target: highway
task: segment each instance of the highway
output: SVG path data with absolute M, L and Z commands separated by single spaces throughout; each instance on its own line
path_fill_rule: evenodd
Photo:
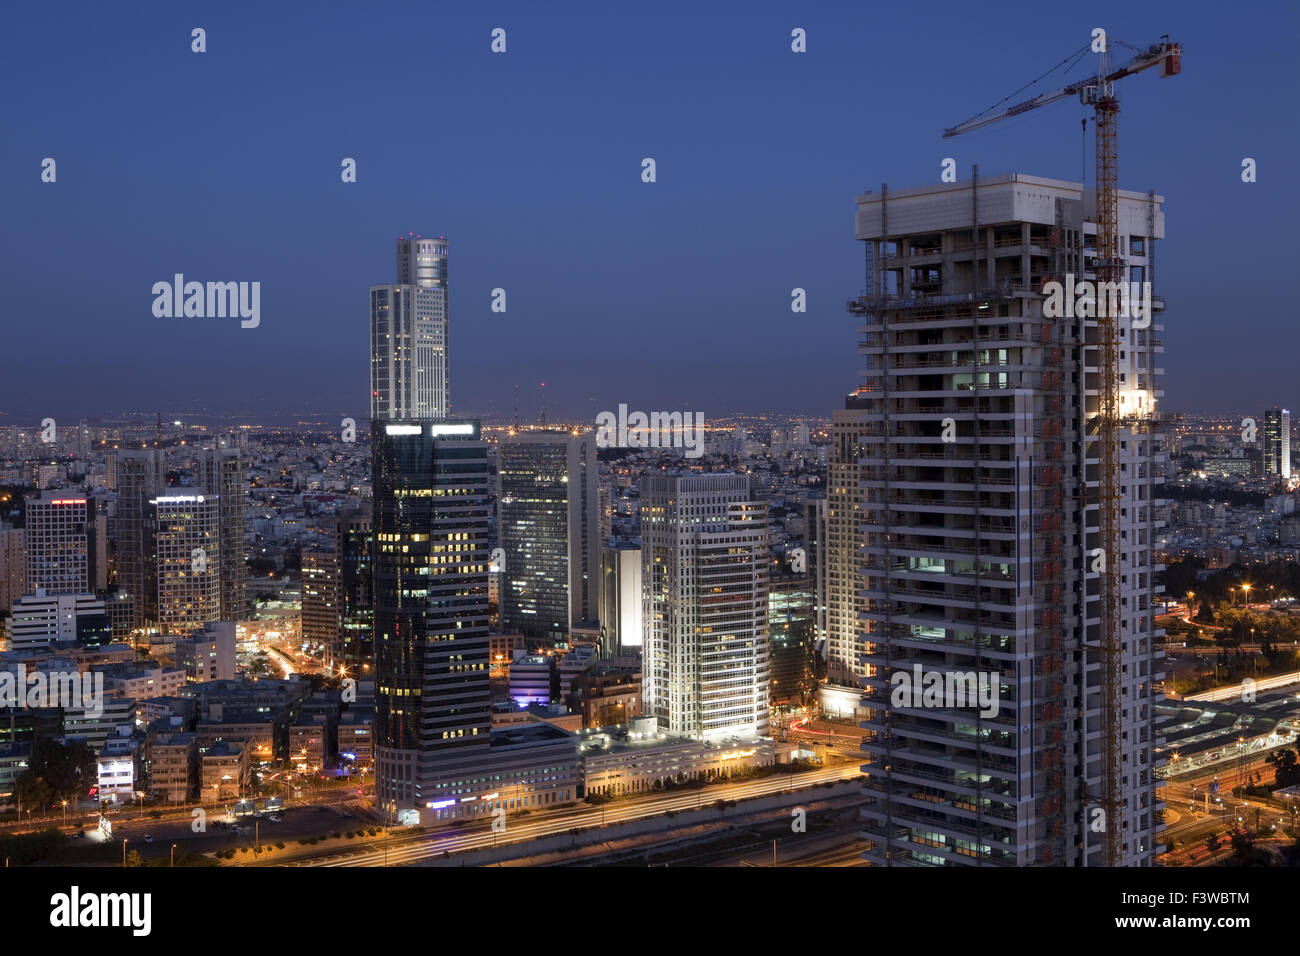
M 693 790 L 663 792 L 599 806 L 585 806 L 549 813 L 507 818 L 507 831 L 497 834 L 492 833 L 490 816 L 465 828 L 447 828 L 436 834 L 400 834 L 388 839 L 374 838 L 359 841 L 345 851 L 314 851 L 323 855 L 312 857 L 312 848 L 305 848 L 295 859 L 280 855 L 273 860 L 249 861 L 247 865 L 364 866 L 407 865 L 428 860 L 447 852 L 453 853 L 529 841 L 566 833 L 573 828 L 597 827 L 710 805 L 720 800 L 742 800 L 791 790 L 791 778 L 779 774 L 757 780 Z M 857 764 L 844 764 L 799 774 L 793 778 L 795 791 L 821 783 L 853 778 L 859 775 Z

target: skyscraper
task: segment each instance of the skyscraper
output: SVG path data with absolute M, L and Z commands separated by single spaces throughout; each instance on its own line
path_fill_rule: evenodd
M 711 740 L 767 735 L 769 724 L 770 636 L 768 626 L 769 532 L 767 503 L 752 500 L 748 476 L 722 473 L 698 474 L 649 474 L 641 479 L 641 508 L 644 626 L 643 670 L 644 714 L 658 718 L 660 728 L 676 734 Z
M 7 522 L 0 521 L 0 610 L 7 612 L 14 601 L 27 592 L 26 534 L 24 530 L 15 528 Z
M 132 627 L 141 628 L 157 621 L 157 568 L 155 550 L 156 520 L 152 502 L 166 485 L 164 453 L 156 448 L 115 452 L 111 460 L 115 461 L 117 496 L 115 519 L 115 559 L 119 592 L 124 592 L 131 597 L 133 610 Z
M 158 594 L 158 625 L 161 633 L 185 635 L 209 622 L 221 620 L 220 502 L 216 495 L 195 493 L 189 489 L 171 489 L 152 500 L 157 518 L 156 551 Z
M 448 362 L 448 243 L 444 238 L 430 239 L 413 236 L 397 240 L 397 283 L 370 288 L 371 369 L 371 417 L 373 421 L 445 419 L 450 409 Z
M 301 623 L 303 643 L 323 645 L 325 665 L 332 671 L 340 664 L 336 657 L 340 629 L 339 570 L 335 547 L 331 544 L 317 548 L 304 548 L 301 558 Z
M 503 440 L 498 447 L 499 516 L 498 531 L 506 562 L 501 599 L 502 631 L 550 641 L 566 641 L 571 626 L 596 620 L 600 537 L 596 447 L 593 433 L 527 432 Z
M 1290 414 L 1288 409 L 1282 409 L 1276 406 L 1264 412 L 1263 443 L 1263 466 L 1265 476 L 1290 477 Z
M 874 431 L 864 408 L 866 400 L 860 392 L 847 395 L 844 408 L 832 413 L 832 440 L 828 455 L 825 524 L 824 571 L 819 571 L 825 596 L 827 682 L 818 690 L 824 710 L 841 715 L 852 715 L 860 709 L 863 681 L 869 670 L 862 660 L 861 633 L 865 604 L 859 571 L 865 489 L 862 459 L 863 440 Z
M 374 541 L 372 503 L 368 500 L 339 513 L 335 540 L 339 577 L 339 625 L 338 646 L 334 656 L 350 675 L 364 672 L 373 658 L 373 580 L 371 566 Z
M 487 457 L 478 422 L 375 422 L 372 430 L 374 531 L 374 598 L 376 703 L 375 752 L 377 802 L 405 807 L 424 807 L 439 781 L 452 769 L 482 759 L 489 750 L 490 711 L 488 618 L 489 506 Z
M 245 597 L 247 573 L 244 552 L 246 485 L 243 459 L 237 446 L 200 450 L 198 457 L 199 483 L 208 494 L 217 496 L 219 504 L 218 523 L 218 547 L 221 564 L 220 620 L 239 621 L 246 617 Z
M 600 624 L 602 652 L 607 656 L 639 652 L 643 646 L 641 549 L 638 542 L 623 540 L 612 540 L 600 548 L 601 563 L 598 616 Z
M 27 593 L 43 588 L 47 595 L 94 593 L 100 576 L 97 563 L 99 530 L 95 501 L 82 494 L 65 491 L 48 491 L 25 498 L 26 526 Z
M 1157 495 L 1164 463 L 1159 422 L 1161 323 L 1128 310 L 1113 320 L 1119 337 L 1114 455 L 1118 501 L 1100 501 L 1102 450 L 1095 423 L 1100 410 L 1098 322 L 1087 314 L 1055 318 L 1043 308 L 1049 291 L 1092 279 L 1095 256 L 1094 199 L 1078 184 L 1021 175 L 863 195 L 857 199 L 856 235 L 866 243 L 866 294 L 849 306 L 861 318 L 866 381 L 857 395 L 865 418 L 851 430 L 863 498 L 859 589 L 865 597 L 859 641 L 868 669 L 864 828 L 868 860 L 880 865 L 1101 865 L 1106 833 L 1119 834 L 1121 865 L 1151 866 L 1160 847 L 1159 735 L 1155 712 L 1162 651 L 1152 611 L 1158 590 L 1153 544 L 1165 517 Z M 1135 282 L 1154 282 L 1153 243 L 1164 236 L 1163 200 L 1154 194 L 1119 191 L 1120 273 Z M 1103 713 L 1103 668 L 1099 640 L 1104 574 L 1116 583 L 1121 639 L 1116 709 Z M 994 695 L 989 708 L 956 693 L 919 697 L 916 683 L 951 688 L 973 679 Z M 1107 739 L 1116 741 L 1120 805 L 1106 809 L 1102 756 Z M 1106 555 L 1100 547 L 1102 506 L 1116 517 L 1120 550 Z

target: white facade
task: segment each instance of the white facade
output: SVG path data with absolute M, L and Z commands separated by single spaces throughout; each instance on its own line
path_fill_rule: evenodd
M 769 528 L 766 503 L 753 501 L 746 475 L 720 474 L 651 474 L 641 482 L 644 649 L 644 714 L 655 717 L 667 733 L 709 740 L 766 736 L 769 728 L 769 676 L 770 639 L 768 627 Z
M 12 603 L 12 616 L 6 621 L 6 650 L 13 651 L 47 648 L 56 643 L 76 642 L 78 617 L 85 615 L 102 615 L 106 613 L 104 601 L 91 594 L 66 594 L 48 595 L 39 591 L 37 594 L 22 596 Z
M 450 410 L 448 355 L 448 242 L 442 238 L 411 237 L 398 239 L 396 284 L 371 287 L 371 420 L 422 420 L 447 417 Z
M 629 545 L 601 547 L 601 576 L 598 614 L 602 632 L 603 644 L 610 653 L 621 653 L 642 648 L 643 642 L 641 571 L 641 548 Z

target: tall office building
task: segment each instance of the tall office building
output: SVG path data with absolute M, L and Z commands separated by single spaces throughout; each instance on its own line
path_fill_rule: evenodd
M 431 239 L 413 236 L 397 240 L 397 279 L 394 285 L 374 286 L 371 291 L 371 417 L 373 421 L 444 419 L 450 411 L 448 356 L 448 242 L 443 238 Z
M 198 494 L 186 489 L 173 489 L 152 500 L 157 520 L 156 553 L 158 592 L 158 627 L 162 633 L 183 635 L 221 618 L 220 502 L 216 495 Z
M 752 500 L 748 476 L 722 473 L 698 474 L 647 474 L 641 481 L 641 511 L 644 627 L 643 668 L 644 714 L 657 718 L 660 728 L 672 733 L 710 740 L 767 735 L 769 725 L 770 636 L 768 626 L 769 529 L 767 503 Z
M 571 626 L 596 620 L 600 537 L 596 446 L 593 432 L 574 434 L 558 432 L 526 432 L 503 440 L 498 447 L 498 533 L 507 563 L 501 597 L 501 626 L 504 633 L 522 633 L 533 639 L 566 642 Z
M 99 537 L 104 530 L 98 518 L 96 502 L 83 494 L 60 490 L 26 496 L 25 502 L 26 525 L 25 534 L 28 594 L 42 589 L 49 595 L 94 593 L 102 576 L 98 565 Z
M 301 635 L 304 644 L 318 644 L 324 648 L 324 661 L 327 668 L 333 672 L 341 662 L 337 658 L 340 623 L 339 578 L 339 566 L 334 542 L 318 548 L 304 549 L 301 556 Z
M 824 570 L 819 574 L 824 582 L 827 682 L 819 688 L 820 702 L 825 712 L 848 717 L 860 711 L 863 683 L 869 669 L 863 660 L 860 639 L 865 602 L 859 572 L 865 490 L 862 460 L 863 439 L 874 431 L 864 410 L 866 402 L 860 391 L 846 396 L 845 407 L 832 413 L 832 442 L 828 453 L 825 522 Z
M 636 653 L 643 647 L 641 552 L 639 541 L 613 540 L 600 548 L 601 561 L 598 616 L 600 626 L 602 654 L 606 656 Z
M 1264 411 L 1263 442 L 1263 469 L 1266 476 L 1290 477 L 1290 416 L 1289 409 L 1282 409 L 1275 406 Z
M 373 579 L 371 565 L 374 541 L 372 503 L 367 500 L 359 503 L 357 507 L 341 510 L 338 516 L 336 550 L 339 574 L 339 624 L 338 645 L 334 656 L 349 674 L 364 673 L 370 666 L 373 656 Z
M 0 611 L 8 611 L 14 601 L 27 592 L 26 534 L 24 529 L 16 528 L 6 522 L 0 522 Z
M 768 616 L 770 635 L 770 699 L 773 705 L 795 708 L 811 704 L 815 686 L 814 662 L 816 635 L 814 580 L 808 576 L 772 580 L 769 585 Z
M 813 596 L 814 638 L 824 659 L 826 635 L 826 513 L 827 501 L 824 493 L 809 497 L 804 503 L 804 513 L 805 529 L 803 543 L 805 554 L 805 573 L 810 577 Z
M 376 690 L 375 769 L 378 805 L 426 806 L 438 783 L 451 769 L 483 758 L 489 750 L 490 711 L 488 615 L 489 505 L 487 455 L 478 422 L 375 422 L 372 427 L 373 482 L 375 671 Z
M 1045 317 L 1045 292 L 1091 278 L 1097 248 L 1093 193 L 1076 184 L 1019 174 L 860 196 L 855 234 L 866 243 L 866 294 L 848 306 L 860 318 L 866 381 L 857 396 L 863 423 L 849 426 L 862 490 L 861 647 L 868 668 L 864 829 L 867 859 L 879 865 L 1101 865 L 1104 835 L 1094 826 L 1103 803 L 1103 738 L 1118 719 L 1119 799 L 1104 825 L 1119 836 L 1122 865 L 1153 865 L 1161 839 L 1156 684 L 1162 679 L 1160 637 L 1152 619 L 1159 566 L 1151 550 L 1165 517 L 1157 494 L 1164 461 L 1156 404 L 1161 395 L 1161 326 L 1153 316 L 1115 318 L 1118 340 L 1116 454 L 1119 553 L 1103 556 L 1117 583 L 1121 634 L 1116 713 L 1102 713 L 1100 469 L 1097 320 Z M 1163 200 L 1154 194 L 1119 191 L 1119 273 L 1135 282 L 1154 281 L 1154 242 L 1164 236 Z M 896 704 L 894 692 L 933 674 L 949 688 L 958 677 L 982 679 L 998 698 L 992 708 L 906 693 Z
M 243 458 L 238 447 L 224 446 L 198 452 L 198 478 L 200 485 L 208 494 L 217 496 L 219 504 L 218 533 L 221 565 L 220 620 L 239 621 L 248 616 L 245 604 L 247 572 L 245 557 L 245 511 L 247 491 Z
M 127 593 L 132 600 L 132 628 L 143 628 L 157 621 L 157 569 L 155 545 L 156 519 L 152 502 L 166 486 L 164 452 L 158 448 L 114 452 L 109 458 L 114 462 L 117 491 L 114 538 L 118 591 Z

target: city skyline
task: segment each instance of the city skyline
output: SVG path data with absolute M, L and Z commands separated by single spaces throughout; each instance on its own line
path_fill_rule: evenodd
M 1300 130 L 1275 115 L 1300 7 L 1254 17 L 1102 0 L 1086 11 L 755 4 L 728 11 L 701 6 L 443 9 L 405 0 L 358 12 L 232 4 L 187 12 L 148 0 L 126 11 L 25 9 L 18 42 L 0 35 L 0 60 L 20 78 L 4 155 L 8 324 L 0 387 L 0 838 L 6 863 L 60 881 L 59 868 L 192 867 L 227 879 L 242 867 L 361 868 L 979 868 L 999 873 L 1056 868 L 1126 886 L 1105 909 L 1147 906 L 1128 884 L 1189 869 L 1300 867 L 1300 470 L 1292 470 L 1290 237 Z M 190 880 L 155 880 L 119 904 L 134 923 L 193 899 Z M 78 925 L 78 885 L 50 897 L 51 926 Z

